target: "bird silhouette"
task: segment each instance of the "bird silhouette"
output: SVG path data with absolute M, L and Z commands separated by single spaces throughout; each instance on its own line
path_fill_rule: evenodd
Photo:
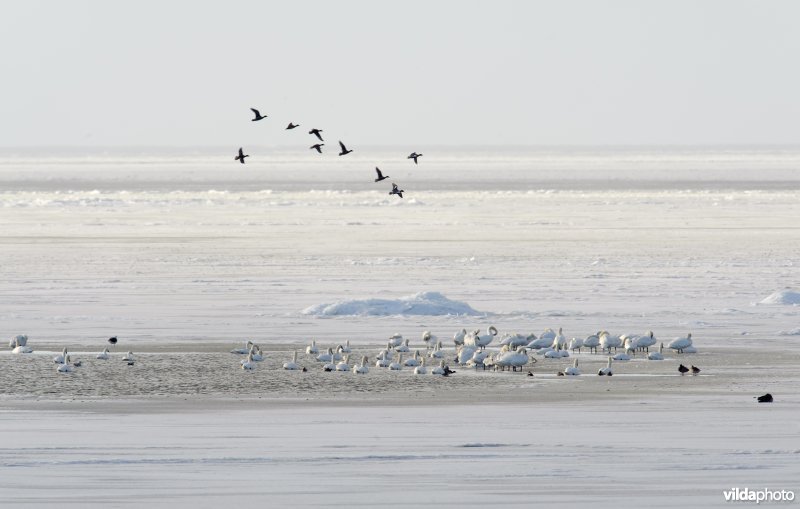
M 291 121 L 286 128 L 286 130 L 290 130 L 295 128 L 300 126 L 298 125 L 300 124 L 293 124 Z
M 244 158 L 249 157 L 249 155 L 245 155 L 243 152 L 243 149 L 240 147 L 239 149 L 238 156 L 233 159 L 238 160 L 239 160 L 241 164 L 244 164 L 245 162 Z
M 267 116 L 262 116 L 258 110 L 254 108 L 250 108 L 253 113 L 254 113 L 254 118 L 250 120 L 253 121 L 259 121 L 263 119 L 267 118 Z
M 310 130 L 309 133 L 315 135 L 320 141 L 324 141 L 320 133 L 323 132 L 321 131 L 323 130 L 314 128 L 315 129 Z
M 678 368 L 678 371 L 683 375 L 689 371 L 689 368 L 688 368 L 682 364 L 680 364 Z
M 389 176 L 384 176 L 377 166 L 375 169 L 377 174 L 377 179 L 376 177 L 375 182 L 379 182 L 385 179 L 389 178 Z
M 420 157 L 424 154 L 419 154 L 415 152 L 413 152 L 406 158 L 411 159 L 413 159 L 415 164 L 418 164 L 418 157 Z
M 110 344 L 115 345 L 118 341 L 118 340 L 116 336 L 112 337 L 111 337 L 107 340 Z
M 768 403 L 773 402 L 773 396 L 769 393 L 765 394 L 765 395 L 757 397 L 756 398 L 759 403 Z
M 320 144 L 315 144 L 308 148 L 312 149 L 316 149 L 318 153 L 322 153 L 321 148 L 324 144 L 324 143 Z
M 700 373 L 701 369 L 693 365 L 691 365 L 691 371 L 693 375 Z
M 345 146 L 340 140 L 339 143 L 339 144 L 341 148 L 341 153 L 340 151 L 339 156 L 341 156 L 349 154 L 353 150 L 348 150 Z
M 401 198 L 403 198 L 402 194 L 404 190 L 398 188 L 397 184 L 392 183 L 392 189 L 389 193 L 390 195 L 395 194 L 399 196 Z

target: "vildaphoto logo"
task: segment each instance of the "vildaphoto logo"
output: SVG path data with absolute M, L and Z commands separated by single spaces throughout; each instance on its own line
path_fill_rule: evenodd
M 793 491 L 785 490 L 772 490 L 766 489 L 756 490 L 752 490 L 748 488 L 740 488 L 734 487 L 730 490 L 722 491 L 726 502 L 734 501 L 747 502 L 754 502 L 758 504 L 762 502 L 791 502 L 795 500 L 795 495 Z

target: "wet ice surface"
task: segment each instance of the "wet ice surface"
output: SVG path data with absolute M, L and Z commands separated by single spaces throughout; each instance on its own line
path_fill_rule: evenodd
M 637 507 L 724 506 L 722 491 L 734 487 L 798 489 L 797 407 L 800 384 L 797 293 L 800 205 L 799 154 L 791 151 L 578 151 L 430 156 L 424 167 L 380 166 L 408 190 L 402 201 L 370 182 L 372 163 L 365 158 L 323 163 L 273 154 L 264 162 L 240 168 L 199 155 L 62 155 L 37 160 L 6 153 L 0 159 L 0 254 L 0 315 L 7 337 L 27 333 L 34 355 L 0 354 L 1 490 L 5 504 L 28 505 L 216 507 L 235 503 L 306 506 L 348 505 L 516 505 Z M 660 343 L 692 332 L 699 353 L 682 357 L 667 351 L 667 360 L 615 362 L 612 379 L 594 375 L 606 356 L 577 353 L 584 376 L 556 377 L 573 359 L 538 359 L 534 375 L 474 372 L 462 367 L 449 379 L 374 369 L 367 375 L 324 373 L 309 355 L 298 356 L 309 373 L 286 373 L 279 367 L 313 338 L 321 349 L 351 340 L 351 365 L 366 353 L 372 360 L 389 336 L 399 331 L 421 350 L 421 333 L 429 329 L 451 349 L 453 332 L 493 325 L 504 334 L 562 327 L 568 339 L 606 329 L 615 334 L 654 332 Z M 479 315 L 384 314 L 420 292 L 438 292 L 447 303 L 464 303 Z M 241 357 L 227 353 L 250 338 L 261 344 L 268 358 L 251 373 L 238 368 Z M 68 375 L 57 374 L 51 357 L 67 346 L 84 365 Z M 358 314 L 303 314 L 304 310 L 331 303 Z M 111 334 L 121 339 L 108 362 L 94 359 Z M 679 376 L 679 362 L 701 366 L 701 376 Z M 773 392 L 776 403 L 758 406 L 752 396 Z M 137 355 L 134 367 L 119 360 L 128 349 Z

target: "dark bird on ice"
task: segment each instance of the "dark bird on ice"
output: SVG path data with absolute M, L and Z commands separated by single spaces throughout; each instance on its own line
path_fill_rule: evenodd
M 286 130 L 290 130 L 295 128 L 300 126 L 298 125 L 300 124 L 293 124 L 291 121 L 286 128 Z
M 352 150 L 348 150 L 345 146 L 340 140 L 339 143 L 339 144 L 341 148 L 341 153 L 340 151 L 339 156 L 343 156 L 348 154 L 353 151 Z
M 308 148 L 317 150 L 318 153 L 322 153 L 321 148 L 324 144 L 324 143 L 322 144 L 315 144 Z
M 395 194 L 399 196 L 401 198 L 403 198 L 402 194 L 405 190 L 399 189 L 397 185 L 393 183 L 392 186 L 392 190 L 388 193 L 391 195 Z
M 420 157 L 424 154 L 419 154 L 415 152 L 413 152 L 406 158 L 411 159 L 413 159 L 415 164 L 418 164 L 418 157 Z
M 765 395 L 757 397 L 756 398 L 759 403 L 769 403 L 773 402 L 773 396 L 769 393 L 765 394 Z
M 678 368 L 678 371 L 683 375 L 689 371 L 689 368 L 688 368 L 682 364 L 680 364 Z
M 377 177 L 374 182 L 378 182 L 383 180 L 389 178 L 389 176 L 384 176 L 377 166 L 375 169 L 377 173 Z
M 238 160 L 239 160 L 241 164 L 244 164 L 245 162 L 244 158 L 249 157 L 249 155 L 245 155 L 243 152 L 243 150 L 240 146 L 238 153 L 238 156 L 237 156 L 233 159 Z
M 116 336 L 112 337 L 111 337 L 107 340 L 108 342 L 109 343 L 113 345 L 117 344 L 118 340 Z
M 253 121 L 259 121 L 263 119 L 267 118 L 267 116 L 262 116 L 258 110 L 254 108 L 250 108 L 253 113 L 254 113 L 254 118 L 250 120 Z
M 700 373 L 701 369 L 693 365 L 691 365 L 691 371 L 693 375 Z
M 324 130 L 313 128 L 315 129 L 310 130 L 309 133 L 315 135 L 320 141 L 324 141 L 320 133 Z

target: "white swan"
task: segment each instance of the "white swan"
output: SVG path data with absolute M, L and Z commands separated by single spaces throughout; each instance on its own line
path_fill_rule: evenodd
M 415 350 L 414 357 L 410 358 L 405 361 L 404 366 L 409 367 L 416 367 L 420 365 L 421 363 L 419 350 Z
M 575 352 L 577 349 L 578 353 L 584 345 L 584 340 L 580 338 L 575 338 L 573 337 L 569 342 L 567 346 L 568 350 Z
M 362 356 L 361 363 L 360 365 L 356 365 L 352 368 L 353 373 L 360 374 L 366 374 L 369 372 L 368 361 L 368 356 Z
M 622 339 L 618 336 L 614 336 L 610 335 L 607 331 L 604 331 L 599 335 L 600 339 L 600 344 L 601 350 L 610 352 L 611 348 L 615 350 L 621 346 L 622 346 Z
M 64 362 L 58 365 L 57 372 L 62 373 L 68 373 L 73 371 L 74 369 L 72 365 L 70 356 L 67 353 L 64 358 Z
M 564 374 L 568 376 L 579 376 L 581 373 L 579 369 L 578 368 L 578 361 L 577 357 L 574 361 L 573 366 L 568 367 L 564 370 Z
M 552 341 L 555 339 L 556 335 L 555 330 L 554 332 L 552 328 L 546 328 L 540 335 L 540 339 L 545 339 L 549 340 L 550 344 L 552 344 Z
M 613 360 L 620 361 L 627 361 L 631 360 L 631 356 L 627 353 L 625 352 L 620 352 L 622 353 L 618 353 L 613 356 Z
M 317 355 L 319 352 L 318 348 L 316 345 L 316 341 L 312 340 L 310 345 L 306 347 L 305 352 L 310 355 Z
M 668 348 L 675 350 L 679 353 L 684 353 L 687 348 L 692 346 L 692 334 L 688 333 L 686 337 L 680 337 L 676 338 L 667 345 Z
M 425 358 L 423 358 L 420 365 L 416 366 L 413 371 L 415 375 L 422 375 L 427 374 L 427 370 L 426 365 Z
M 327 362 L 323 365 L 323 371 L 327 372 L 331 372 L 336 370 L 337 361 L 333 358 L 331 358 L 331 360 Z
M 464 339 L 464 346 L 474 346 L 482 349 L 489 345 L 498 333 L 497 329 L 493 326 L 488 326 L 486 334 L 480 334 L 479 329 L 467 335 Z
M 334 355 L 333 350 L 332 348 L 328 348 L 326 353 L 322 354 L 319 354 L 316 358 L 317 361 L 322 362 L 330 362 L 334 360 Z
M 128 351 L 122 359 L 124 361 L 126 361 L 131 362 L 135 360 L 134 358 L 134 354 L 130 351 Z
M 236 348 L 231 350 L 230 352 L 236 354 L 246 355 L 250 353 L 250 350 L 253 344 L 252 340 L 248 340 L 243 348 Z
M 533 349 L 538 349 L 550 347 L 552 345 L 554 337 L 546 336 L 537 338 L 533 334 L 533 340 L 529 342 L 526 346 L 526 348 Z
M 566 348 L 567 344 L 567 340 L 565 335 L 563 333 L 563 329 L 560 327 L 556 335 L 553 340 L 552 347 L 555 349 L 560 350 Z
M 597 353 L 597 348 L 600 344 L 599 334 L 594 334 L 589 336 L 583 340 L 583 347 L 589 349 L 589 351 L 593 353 Z
M 569 357 L 569 353 L 568 350 L 562 350 L 560 346 L 559 348 L 547 350 L 544 354 L 544 358 L 558 358 Z
M 467 333 L 466 329 L 462 329 L 461 331 L 457 331 L 454 335 L 453 339 L 456 346 L 462 345 L 464 344 L 464 340 L 467 334 Z
M 260 362 L 264 360 L 264 358 L 263 353 L 259 345 L 254 344 L 251 348 L 250 352 L 248 352 L 252 355 L 253 361 Z
M 12 349 L 12 354 L 24 354 L 33 353 L 33 349 L 27 346 L 27 335 L 18 335 L 11 339 L 9 345 Z
M 443 360 L 442 360 L 439 366 L 434 367 L 431 371 L 432 376 L 433 375 L 445 375 L 446 373 L 445 361 Z
M 241 361 L 241 368 L 245 370 L 254 370 L 256 366 L 255 362 L 252 357 L 252 353 L 248 353 L 247 358 Z
M 612 362 L 612 358 L 613 357 L 609 356 L 607 366 L 598 370 L 598 375 L 603 376 L 613 376 L 613 372 L 611 366 Z
M 409 339 L 405 339 L 401 345 L 395 347 L 395 351 L 397 352 L 401 352 L 405 353 L 410 351 L 409 346 Z
M 404 354 L 400 353 L 398 361 L 390 363 L 388 367 L 389 367 L 390 370 L 396 370 L 394 371 L 402 370 L 403 364 L 403 355 Z
M 283 369 L 286 370 L 299 370 L 301 369 L 299 365 L 297 363 L 297 352 L 296 349 L 293 353 L 292 361 L 288 361 L 283 364 Z
M 457 357 L 456 358 L 459 365 L 464 365 L 472 358 L 474 354 L 477 350 L 477 346 L 468 345 L 465 339 L 465 344 L 461 346 L 457 353 Z
M 623 347 L 626 354 L 630 354 L 634 356 L 637 349 L 639 349 L 639 336 L 629 336 L 624 339 Z
M 425 345 L 427 346 L 425 347 L 429 349 L 431 348 L 436 344 L 437 340 L 436 336 L 434 335 L 429 331 L 424 331 L 422 335 L 422 340 Z
M 434 347 L 434 349 L 429 353 L 429 357 L 432 358 L 439 359 L 443 358 L 445 354 L 443 350 L 442 349 L 442 342 L 438 341 Z
M 391 347 L 392 348 L 397 347 L 403 344 L 403 337 L 400 333 L 396 333 L 389 337 L 390 348 Z
M 501 354 L 494 358 L 494 365 L 498 366 L 502 369 L 509 367 L 515 372 L 517 368 L 521 368 L 530 361 L 526 347 L 519 347 L 514 351 L 508 351 Z
M 648 335 L 639 336 L 637 340 L 637 345 L 639 349 L 649 352 L 649 347 L 655 345 L 657 341 L 652 330 L 648 331 Z
M 376 359 L 379 360 L 391 360 L 393 356 L 393 350 L 391 344 L 392 343 L 388 343 L 386 348 L 382 350 L 376 355 Z
M 343 353 L 351 353 L 352 351 L 350 344 L 350 340 L 348 338 L 345 343 L 344 345 L 338 345 L 337 349 L 338 349 Z
M 337 363 L 336 366 L 336 371 L 350 371 L 349 360 L 349 355 L 345 355 L 342 360 Z
M 476 369 L 479 367 L 485 367 L 484 362 L 490 355 L 486 350 L 478 350 L 473 353 L 471 358 L 467 361 L 466 365 L 470 367 L 475 367 Z
M 109 349 L 106 347 L 101 353 L 97 354 L 96 359 L 103 360 L 108 360 L 110 357 L 109 353 Z
M 391 362 L 391 359 L 387 358 L 380 358 L 376 360 L 375 367 L 384 368 L 390 367 L 389 366 Z
M 513 349 L 514 349 L 520 346 L 525 346 L 535 339 L 535 335 L 524 336 L 518 333 L 511 335 L 507 334 L 503 337 L 499 344 L 502 346 L 508 346 Z
M 66 347 L 62 350 L 62 354 L 58 355 L 53 359 L 54 363 L 59 364 L 61 364 L 65 363 L 65 360 L 68 354 L 68 350 Z
M 664 346 L 663 341 L 660 345 L 659 350 L 658 352 L 650 352 L 647 356 L 648 360 L 664 360 L 663 352 Z

